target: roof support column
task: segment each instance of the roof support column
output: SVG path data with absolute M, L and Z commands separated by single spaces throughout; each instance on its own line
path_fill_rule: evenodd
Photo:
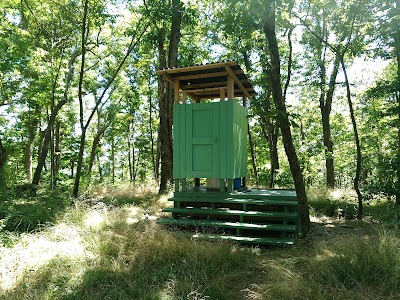
M 221 102 L 225 101 L 225 94 L 226 96 L 225 88 L 221 88 L 220 91 L 220 100 Z
M 174 80 L 174 102 L 175 104 L 179 104 L 179 95 L 180 85 L 180 81 L 178 80 Z
M 229 75 L 227 77 L 227 96 L 228 100 L 233 100 L 234 98 L 234 78 Z

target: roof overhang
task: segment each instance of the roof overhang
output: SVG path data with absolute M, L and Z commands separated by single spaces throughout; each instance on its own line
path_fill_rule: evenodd
M 179 90 L 196 100 L 222 98 L 222 92 L 229 98 L 244 97 L 248 98 L 257 95 L 253 87 L 241 68 L 236 61 L 228 61 L 226 62 L 212 63 L 203 65 L 199 65 L 179 68 L 173 68 L 160 70 L 156 72 L 157 75 L 162 76 L 167 80 L 175 85 L 175 88 L 179 88 Z

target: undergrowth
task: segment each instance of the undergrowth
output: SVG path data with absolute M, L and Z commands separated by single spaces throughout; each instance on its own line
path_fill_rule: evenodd
M 400 299 L 400 233 L 391 222 L 398 212 L 398 208 L 383 200 L 369 203 L 366 218 L 361 222 L 350 217 L 354 203 L 353 195 L 345 191 L 312 191 L 309 195 L 314 224 L 308 238 L 291 247 L 251 247 L 224 242 L 211 242 L 193 239 L 189 235 L 175 228 L 165 228 L 155 223 L 161 207 L 167 205 L 166 198 L 158 198 L 156 190 L 142 186 L 121 186 L 117 187 L 95 187 L 73 203 L 67 194 L 38 191 L 36 195 L 21 196 L 12 191 L 5 192 L 8 202 L 0 204 L 3 220 L 0 224 L 1 237 L 10 241 L 0 246 L 0 299 L 191 299 L 227 299 L 231 300 L 250 299 Z M 18 220 L 19 227 L 4 217 L 7 213 L 10 217 L 24 203 L 30 203 L 38 208 L 38 217 L 28 209 L 9 219 Z M 49 207 L 51 212 L 43 212 Z

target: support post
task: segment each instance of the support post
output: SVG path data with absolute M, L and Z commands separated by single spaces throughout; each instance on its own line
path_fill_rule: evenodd
M 228 74 L 227 79 L 227 96 L 228 100 L 230 100 L 234 99 L 234 79 L 230 76 Z
M 179 90 L 180 82 L 179 80 L 175 80 L 174 83 L 174 102 L 175 104 L 179 104 Z
M 225 94 L 225 88 L 221 88 L 220 91 L 220 100 L 221 102 L 225 101 L 225 96 L 226 92 Z

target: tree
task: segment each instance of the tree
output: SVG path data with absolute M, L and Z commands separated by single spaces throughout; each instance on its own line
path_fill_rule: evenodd
M 161 83 L 160 88 L 160 122 L 159 135 L 160 139 L 161 161 L 160 186 L 159 192 L 164 193 L 168 190 L 168 186 L 172 183 L 173 174 L 172 173 L 172 163 L 173 159 L 172 152 L 172 109 L 174 102 L 174 91 L 173 84 L 169 82 L 165 84 Z M 171 13 L 171 26 L 169 38 L 168 57 L 168 63 L 163 62 L 160 60 L 165 58 L 163 42 L 161 40 L 159 45 L 160 68 L 166 67 L 171 68 L 177 66 L 178 51 L 181 34 L 181 28 L 183 5 L 180 0 L 172 0 Z
M 299 211 L 300 228 L 302 236 L 305 237 L 310 228 L 308 201 L 305 189 L 304 181 L 302 172 L 293 142 L 291 132 L 286 106 L 282 92 L 280 64 L 280 58 L 275 29 L 275 21 L 276 1 L 265 0 L 266 12 L 267 12 L 264 25 L 264 30 L 270 57 L 271 77 L 271 91 L 273 100 L 278 113 L 278 118 L 284 146 L 287 157 L 289 161 L 291 171 L 293 178 L 298 199 Z
M 5 181 L 5 167 L 7 155 L 5 148 L 4 148 L 0 136 L 0 186 L 4 185 Z

